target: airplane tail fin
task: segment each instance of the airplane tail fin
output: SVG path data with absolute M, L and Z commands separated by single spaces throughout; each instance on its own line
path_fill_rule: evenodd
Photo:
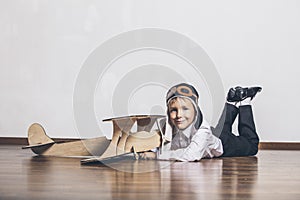
M 39 145 L 43 144 L 54 143 L 54 142 L 50 137 L 46 135 L 46 133 L 44 129 L 40 124 L 36 123 L 35 123 L 31 125 L 28 130 L 28 141 L 29 145 Z
M 25 149 L 30 148 L 34 153 L 39 154 L 43 151 L 48 148 L 53 144 L 55 143 L 50 137 L 46 135 L 46 133 L 44 129 L 40 124 L 36 123 L 35 123 L 31 125 L 28 130 L 28 144 L 30 145 L 22 147 L 22 149 Z

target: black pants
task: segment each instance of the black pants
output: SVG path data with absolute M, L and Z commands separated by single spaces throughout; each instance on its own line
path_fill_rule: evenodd
M 217 127 L 212 129 L 214 134 L 220 138 L 222 142 L 224 152 L 222 157 L 247 156 L 255 155 L 258 150 L 259 138 L 257 134 L 254 122 L 252 109 L 251 105 L 240 106 L 239 109 L 233 105 L 226 103 L 225 107 L 222 114 Z M 239 114 L 238 129 L 239 136 L 234 135 L 232 132 L 232 126 L 238 114 Z

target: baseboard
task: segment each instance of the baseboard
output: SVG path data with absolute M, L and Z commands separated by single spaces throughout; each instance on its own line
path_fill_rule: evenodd
M 300 143 L 298 142 L 260 142 L 259 145 L 259 149 L 270 150 L 300 150 Z
M 259 149 L 264 150 L 300 150 L 300 142 L 260 142 L 259 147 Z M 0 145 L 28 145 L 27 138 L 8 137 L 0 137 Z M 77 141 L 81 139 L 67 138 L 51 138 L 56 142 L 62 142 Z

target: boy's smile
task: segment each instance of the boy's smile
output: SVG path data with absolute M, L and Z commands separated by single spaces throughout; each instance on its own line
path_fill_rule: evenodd
M 181 130 L 183 130 L 190 126 L 194 120 L 195 116 L 195 111 L 194 107 L 192 103 L 189 99 L 185 98 L 181 98 L 179 97 L 170 101 L 169 106 L 168 104 L 169 110 L 169 114 L 171 123 L 177 128 Z

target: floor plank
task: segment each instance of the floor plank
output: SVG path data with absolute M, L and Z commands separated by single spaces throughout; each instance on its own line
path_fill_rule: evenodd
M 300 151 L 279 151 L 261 150 L 256 157 L 248 157 L 213 159 L 205 159 L 200 162 L 182 163 L 183 162 L 143 161 L 126 160 L 116 163 L 109 163 L 105 165 L 80 165 L 80 158 L 37 157 L 29 150 L 22 150 L 20 145 L 0 145 L 0 199 L 125 199 L 221 199 L 290 199 L 300 199 Z

